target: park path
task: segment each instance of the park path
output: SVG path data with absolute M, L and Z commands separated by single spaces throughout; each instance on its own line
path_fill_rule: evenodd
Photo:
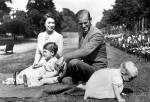
M 36 47 L 36 39 L 34 42 L 24 43 L 19 44 L 15 44 L 13 50 L 13 54 L 5 54 L 4 52 L 0 52 L 0 60 L 2 60 L 4 58 L 12 56 L 12 55 L 24 52 L 35 49 Z
M 0 52 L 0 60 L 2 60 L 2 59 L 7 57 L 14 56 L 16 54 L 21 53 L 35 49 L 37 44 L 37 40 L 35 39 L 34 41 L 26 43 L 16 44 L 14 45 L 13 52 L 15 53 L 11 54 L 5 54 L 4 52 Z M 70 48 L 74 48 L 77 47 L 78 41 L 78 37 L 76 36 L 77 37 L 69 38 L 71 37 L 67 38 L 64 38 L 64 49 Z

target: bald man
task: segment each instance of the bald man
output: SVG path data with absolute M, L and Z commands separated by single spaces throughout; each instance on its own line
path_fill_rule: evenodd
M 90 77 L 96 70 L 107 67 L 107 61 L 106 44 L 104 38 L 104 36 L 100 30 L 92 25 L 91 22 L 92 19 L 89 12 L 87 10 L 83 9 L 83 10 L 78 11 L 76 15 L 78 22 L 78 23 L 82 30 L 79 35 L 79 47 L 78 49 L 74 51 L 63 55 L 56 63 L 56 67 L 61 67 L 63 62 L 65 61 L 67 64 L 66 76 L 70 76 L 73 80 L 74 83 L 82 82 L 87 82 Z M 61 80 L 64 76 L 60 78 Z

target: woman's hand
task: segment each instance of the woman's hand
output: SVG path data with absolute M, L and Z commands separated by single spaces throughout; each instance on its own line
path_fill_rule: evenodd
M 33 69 L 37 69 L 36 68 L 42 67 L 42 64 L 35 64 L 35 62 L 32 66 Z

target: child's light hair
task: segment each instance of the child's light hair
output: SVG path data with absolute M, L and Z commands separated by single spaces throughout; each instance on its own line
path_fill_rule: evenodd
M 125 62 L 121 64 L 121 68 L 125 68 L 128 73 L 133 77 L 136 77 L 138 74 L 138 70 L 134 63 L 130 61 L 126 61 L 128 62 Z

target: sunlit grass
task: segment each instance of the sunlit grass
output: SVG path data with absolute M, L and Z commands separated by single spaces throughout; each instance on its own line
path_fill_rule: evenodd
M 131 91 L 129 92 L 128 92 L 126 96 L 122 96 L 128 101 L 126 102 L 149 102 L 150 96 L 149 97 L 150 89 L 150 78 L 150 62 L 139 58 L 135 56 L 131 55 L 112 47 L 108 45 L 107 44 L 108 59 L 109 67 L 117 68 L 122 62 L 129 60 L 134 62 L 138 68 L 139 72 L 138 76 L 136 79 L 129 83 L 125 83 L 124 86 L 127 89 Z M 0 63 L 0 72 L 3 73 L 12 73 L 15 71 L 20 71 L 29 66 L 33 63 L 34 53 L 35 55 L 35 50 L 34 50 L 12 56 L 4 59 Z M 6 102 L 10 101 L 33 102 L 76 102 L 83 102 L 83 96 L 73 96 L 58 94 L 56 95 L 51 95 L 48 97 L 43 97 L 39 99 L 29 98 L 1 98 L 0 100 L 5 100 Z M 86 102 L 118 102 L 114 99 L 105 99 L 101 100 L 95 99 L 90 99 Z M 73 49 L 67 49 L 63 52 L 65 53 L 75 50 Z

